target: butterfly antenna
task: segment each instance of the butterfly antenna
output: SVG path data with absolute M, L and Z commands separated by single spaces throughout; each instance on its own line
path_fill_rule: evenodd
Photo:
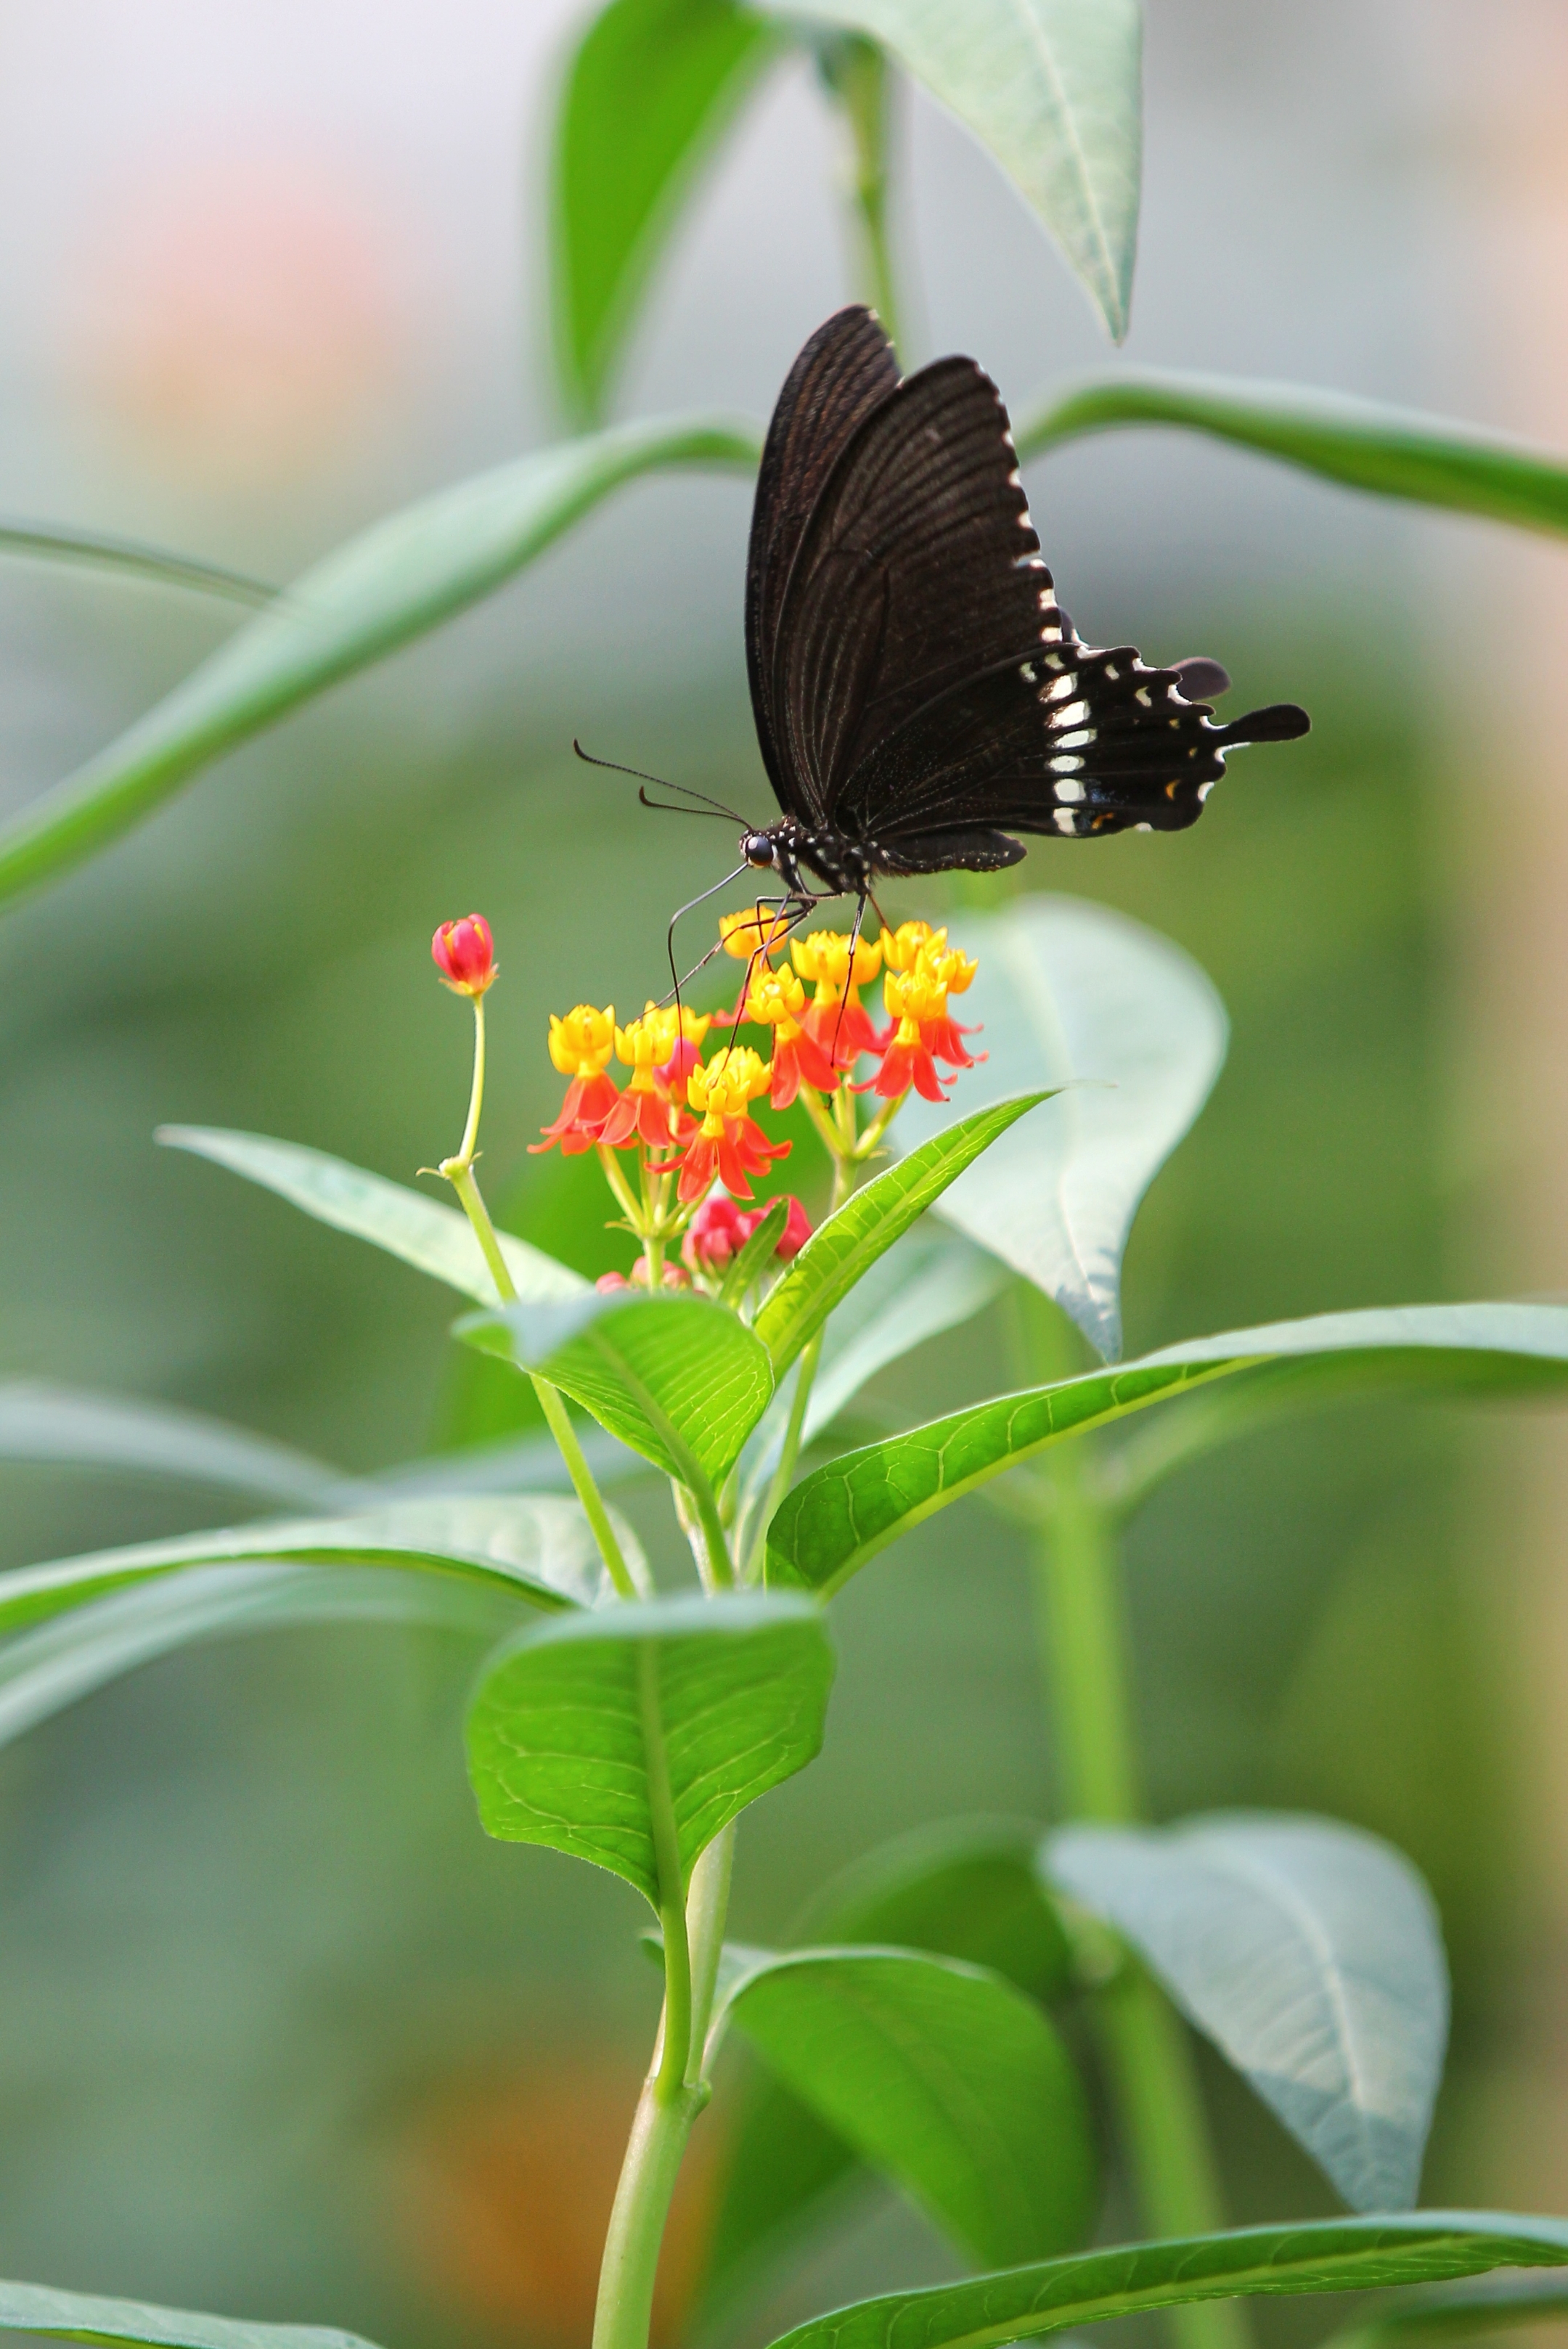
M 617 762 L 608 761 L 586 752 L 577 738 L 573 738 L 574 751 L 580 761 L 604 770 L 621 773 L 646 784 L 651 783 L 658 788 L 672 790 L 736 823 L 744 831 L 747 827 L 747 819 L 724 804 L 691 787 L 653 776 Z M 645 805 L 656 805 L 647 800 L 645 792 L 639 792 L 639 798 Z M 696 812 L 671 810 L 668 812 Z

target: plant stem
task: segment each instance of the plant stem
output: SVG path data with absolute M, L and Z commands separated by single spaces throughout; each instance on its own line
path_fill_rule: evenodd
M 442 1162 L 439 1171 L 450 1181 L 468 1216 L 503 1303 L 516 1303 L 517 1294 L 488 1212 L 472 1174 L 471 1161 L 458 1156 Z
M 1120 1825 L 1139 1816 L 1140 1800 L 1115 1524 L 1092 1478 L 1082 1440 L 1068 1440 L 1044 1455 L 1054 1498 L 1048 1524 L 1037 1537 L 1035 1580 L 1037 1618 L 1064 1808 L 1068 1816 Z M 1144 2222 L 1154 2236 L 1180 2236 L 1215 2231 L 1226 2222 L 1187 2029 L 1146 1972 L 1129 1958 L 1095 1997 L 1096 2020 Z M 1245 2349 L 1251 2334 L 1239 2306 L 1201 2302 L 1169 2312 L 1180 2349 Z M 1075 1370 L 1064 1319 L 1033 1291 L 1023 1300 L 1034 1372 L 1047 1379 Z
M 846 35 L 826 40 L 817 50 L 823 78 L 837 102 L 849 134 L 852 158 L 851 193 L 856 213 L 867 296 L 895 347 L 899 344 L 898 305 L 888 227 L 888 69 L 885 53 L 876 42 L 862 35 Z
M 579 1502 L 589 1523 L 606 1568 L 619 1596 L 629 1600 L 649 1594 L 640 1589 L 621 1549 L 607 1508 L 585 1456 L 559 1390 L 537 1373 L 529 1373 L 544 1416 L 560 1452 Z

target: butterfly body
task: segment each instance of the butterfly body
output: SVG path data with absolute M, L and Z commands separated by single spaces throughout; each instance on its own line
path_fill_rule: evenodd
M 878 876 L 1006 867 L 1025 854 L 1018 833 L 1080 839 L 1127 829 L 1179 830 L 1195 822 L 1231 747 L 1306 732 L 1305 713 L 1282 704 L 1219 726 L 1204 696 L 1229 685 L 1219 664 L 1199 660 L 1153 669 L 1132 648 L 1085 646 L 1058 605 L 1025 501 L 1005 409 L 992 383 L 971 359 L 945 358 L 906 379 L 874 315 L 856 307 L 830 318 L 801 351 L 774 408 L 759 478 L 747 569 L 746 647 L 759 745 L 782 818 L 741 838 L 743 864 L 773 874 L 791 903 L 869 891 Z

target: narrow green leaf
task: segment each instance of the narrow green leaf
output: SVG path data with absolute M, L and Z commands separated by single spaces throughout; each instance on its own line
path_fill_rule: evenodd
M 472 1227 L 462 1210 L 303 1145 L 235 1131 L 167 1125 L 157 1131 L 158 1142 L 210 1160 L 280 1195 L 319 1221 L 369 1242 L 483 1304 L 495 1303 L 495 1288 Z M 497 1238 L 520 1298 L 545 1304 L 593 1295 L 590 1285 L 578 1275 L 524 1242 L 499 1231 Z
M 499 1582 L 489 1586 L 428 1572 L 371 1568 L 287 1567 L 252 1565 L 187 1569 L 127 1587 L 0 1642 L 0 1748 L 68 1706 L 156 1658 L 203 1641 L 251 1632 L 358 1623 L 453 1631 L 492 1645 L 516 1629 L 518 1593 Z
M 711 1299 L 696 1295 L 631 1296 L 589 1292 L 566 1306 L 521 1306 L 463 1318 L 457 1333 L 480 1350 L 545 1376 L 627 1444 L 682 1484 L 722 1484 L 774 1392 L 767 1349 L 738 1316 Z
M 14 1570 L 0 1582 L 0 1634 L 58 1614 L 128 1587 L 196 1568 L 268 1561 L 339 1567 L 390 1567 L 457 1578 L 504 1591 L 523 1606 L 552 1611 L 598 1605 L 607 1593 L 603 1568 L 579 1506 L 553 1495 L 406 1501 L 351 1516 L 281 1521 L 213 1531 L 71 1557 Z M 623 1543 L 633 1538 L 617 1523 Z
M 1081 436 L 1123 426 L 1158 425 L 1195 429 L 1282 460 L 1350 487 L 1556 533 L 1568 530 L 1568 462 L 1558 453 L 1467 424 L 1304 387 L 1176 374 L 1133 372 L 1087 383 L 1057 395 L 1020 425 L 1016 437 L 1021 456 L 1028 459 Z
M 1449 1983 L 1438 1921 L 1427 1887 L 1403 1856 L 1375 1837 L 1330 1820 L 1263 1813 L 1213 1814 L 1163 1829 L 1071 1826 L 1048 1838 L 1041 1856 L 1050 1878 L 1129 1941 L 1187 2015 L 1240 2070 L 1356 2210 L 1413 2208 L 1448 2037 Z
M 349 1482 L 343 1471 L 291 1447 L 184 1408 L 39 1381 L 0 1381 L 0 1459 L 127 1470 L 230 1489 L 259 1501 L 310 1507 L 335 1500 Z
M 1029 1110 L 1051 1096 L 1045 1089 L 981 1109 L 945 1127 L 854 1195 L 817 1229 L 759 1310 L 754 1326 L 780 1376 L 869 1268 L 944 1192 L 975 1158 Z
M 762 2052 L 774 2073 L 867 2164 L 895 2180 L 958 2245 L 976 2260 L 1011 2262 L 1079 2243 L 1094 2221 L 1097 2168 L 1083 2089 L 1065 2049 L 1039 2008 L 998 1974 L 947 1959 L 906 1950 L 843 1948 L 804 1951 L 755 1961 L 729 1996 L 727 2015 Z
M 1141 10 L 1134 0 L 971 0 L 961 9 L 950 0 L 766 0 L 776 14 L 826 22 L 872 36 L 969 128 L 1007 173 L 1057 244 L 1115 342 L 1127 333 L 1136 247 L 1141 171 Z
M 738 1309 L 754 1281 L 758 1280 L 775 1255 L 790 1213 L 790 1199 L 783 1194 L 765 1206 L 758 1224 L 737 1252 L 726 1272 L 721 1294 L 722 1302 Z
M 1568 1308 L 1523 1304 L 1476 1304 L 1342 1312 L 1187 1341 L 1126 1364 L 997 1399 L 842 1456 L 806 1477 L 785 1497 L 769 1527 L 767 1580 L 829 1593 L 899 1535 L 1059 1438 L 1100 1426 L 1212 1379 L 1244 1374 L 1289 1385 L 1309 1405 L 1331 1391 L 1386 1385 L 1417 1394 L 1560 1393 L 1568 1383 Z
M 280 592 L 273 585 L 223 567 L 169 553 L 135 541 L 84 532 L 66 526 L 0 521 L 0 551 L 24 558 L 72 562 L 97 568 L 127 573 L 161 585 L 209 594 L 254 608 L 270 604 Z
M 1430 2211 L 1409 2217 L 1388 2216 L 1259 2227 L 1191 2239 L 1096 2251 L 926 2290 L 887 2294 L 813 2320 L 781 2337 L 773 2349 L 983 2349 L 1113 2317 L 1215 2299 L 1366 2290 L 1460 2277 L 1502 2268 L 1568 2265 L 1568 2220 L 1511 2214 Z
M 953 924 L 954 940 L 978 960 L 977 975 L 961 1007 L 966 1019 L 980 1021 L 986 1062 L 963 1077 L 959 1096 L 966 1107 L 1042 1086 L 1065 1089 L 1053 1113 L 1001 1140 L 945 1195 L 940 1216 L 1055 1299 L 1103 1357 L 1114 1360 L 1122 1346 L 1119 1288 L 1123 1252 L 1139 1204 L 1150 1183 L 1199 1112 L 1223 1063 L 1229 1030 L 1224 1009 L 1207 975 L 1171 941 L 1112 909 L 1068 897 L 1041 895 L 997 914 Z M 889 1139 L 900 1150 L 940 1132 L 952 1112 L 915 1097 L 901 1111 Z
M 515 574 L 619 485 L 646 472 L 683 465 L 753 469 L 760 452 L 754 427 L 715 419 L 682 418 L 627 426 L 537 452 L 433 495 L 380 522 L 325 559 L 108 748 L 0 829 L 0 903 L 77 864 L 132 826 L 204 766 L 338 681 L 441 624 Z
M 945 1956 L 992 1970 L 1035 1999 L 1059 1996 L 1068 1986 L 1071 1956 L 1054 1909 L 1044 1893 L 1035 1863 L 1040 1830 L 1026 1820 L 973 1819 L 923 1827 L 873 1853 L 830 1883 L 813 1904 L 803 1932 L 812 1943 L 893 1945 Z M 710 2259 L 707 2314 L 817 2220 L 859 2171 L 851 2147 L 772 2076 L 752 2082 L 728 2152 Z
M 808 1600 L 751 1596 L 622 1604 L 599 1615 L 571 1616 L 523 1640 L 486 1671 L 467 1724 L 469 1768 L 483 1826 L 499 1839 L 547 1845 L 620 1875 L 661 1907 L 653 1802 L 666 1779 L 683 1887 L 700 1853 L 739 1811 L 812 1760 L 819 1749 L 835 1660 L 818 1611 Z
M 1537 2325 L 1560 2321 L 1568 2310 L 1568 2278 L 1548 2272 L 1493 2275 L 1445 2289 L 1434 2287 L 1373 2306 L 1364 2320 L 1332 2335 L 1324 2349 L 1391 2349 L 1408 2342 L 1485 2335 L 1520 2324 Z
M 0 2282 L 0 2328 L 83 2341 L 145 2344 L 147 2349 L 370 2349 L 361 2337 L 336 2328 L 254 2323 L 16 2282 Z
M 587 421 L 597 415 L 649 279 L 706 161 L 779 42 L 769 25 L 732 0 L 612 0 L 590 23 L 568 66 L 556 127 L 553 222 L 556 360 L 563 391 L 572 412 Z

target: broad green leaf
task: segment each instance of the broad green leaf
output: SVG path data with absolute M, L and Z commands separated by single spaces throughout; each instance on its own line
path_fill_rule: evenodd
M 0 1383 L 0 1460 L 115 1468 L 226 1488 L 260 1501 L 311 1507 L 337 1498 L 349 1481 L 342 1471 L 293 1448 L 184 1408 L 39 1381 L 17 1381 Z
M 269 1561 L 333 1567 L 389 1567 L 448 1576 L 503 1591 L 523 1606 L 552 1611 L 597 1606 L 607 1594 L 603 1568 L 579 1506 L 555 1496 L 405 1501 L 350 1516 L 272 1521 L 92 1553 L 14 1570 L 0 1580 L 0 1634 L 57 1615 L 133 1585 L 198 1568 Z M 618 1522 L 618 1537 L 637 1548 L 628 1529 Z
M 1054 1998 L 1067 1988 L 1071 1961 L 1064 1936 L 1034 1865 L 1040 1830 L 1026 1820 L 975 1819 L 922 1827 L 868 1856 L 824 1889 L 805 1920 L 805 1939 L 818 1943 L 894 1945 L 950 1957 L 992 1969 L 1035 1998 Z M 727 2158 L 710 2261 L 710 2298 L 729 2294 L 745 2274 L 781 2251 L 859 2174 L 851 2147 L 773 2077 L 752 2082 Z
M 126 1588 L 0 1642 L 0 1747 L 75 1702 L 157 1657 L 202 1641 L 249 1632 L 367 1622 L 457 1632 L 492 1644 L 515 1629 L 519 1604 L 515 1591 L 421 1572 L 378 1568 L 251 1565 L 190 1569 Z
M 722 1484 L 773 1393 L 773 1376 L 766 1348 L 736 1314 L 703 1296 L 603 1294 L 592 1291 L 565 1307 L 514 1307 L 463 1318 L 457 1333 L 483 1350 L 547 1377 L 624 1443 L 684 1485 Z
M 441 624 L 514 575 L 619 485 L 649 471 L 685 465 L 753 469 L 760 453 L 754 427 L 717 419 L 680 418 L 626 426 L 540 451 L 442 491 L 381 521 L 325 558 L 108 748 L 0 829 L 0 903 L 77 864 L 132 826 L 204 766 L 331 686 Z
M 1568 2278 L 1547 2271 L 1492 2275 L 1449 2288 L 1432 2287 L 1370 2307 L 1364 2321 L 1334 2334 L 1324 2349 L 1396 2349 L 1404 2343 L 1490 2334 L 1518 2324 L 1539 2325 L 1560 2321 L 1568 2311 Z
M 1413 2208 L 1448 2037 L 1449 1982 L 1438 1922 L 1427 1888 L 1407 1859 L 1378 1838 L 1329 1820 L 1282 1814 L 1208 1815 L 1166 1829 L 1073 1826 L 1050 1837 L 1041 1856 L 1051 1879 L 1127 1939 L 1188 2016 L 1244 2075 L 1356 2210 Z
M 1228 1030 L 1224 1009 L 1208 978 L 1182 950 L 1144 926 L 1106 907 L 1066 896 L 1029 897 L 998 915 L 954 923 L 953 938 L 979 960 L 976 978 L 956 1008 L 966 1019 L 981 1022 L 986 1062 L 963 1075 L 957 1097 L 967 1106 L 1042 1085 L 1066 1089 L 1052 1113 L 999 1142 L 945 1195 L 940 1213 L 1058 1301 L 1104 1358 L 1115 1359 L 1122 1347 L 1119 1284 L 1123 1253 L 1137 1209 L 1150 1183 L 1199 1112 L 1224 1061 Z M 951 1112 L 915 1098 L 903 1108 L 889 1138 L 900 1150 L 934 1133 Z
M 920 2291 L 896 2292 L 833 2312 L 782 2335 L 773 2349 L 983 2349 L 1113 2317 L 1215 2299 L 1366 2290 L 1461 2277 L 1501 2268 L 1568 2265 L 1568 2220 L 1508 2213 L 1431 2212 L 1265 2226 L 1196 2238 L 1099 2250 Z
M 1006 1283 L 1007 1274 L 996 1258 L 937 1224 L 918 1226 L 872 1267 L 834 1312 L 827 1323 L 803 1426 L 802 1449 L 826 1431 L 872 1378 L 913 1348 L 970 1319 L 995 1299 Z M 760 1496 L 776 1467 L 794 1397 L 793 1379 L 782 1386 L 748 1444 L 742 1461 L 742 1480 L 748 1503 Z
M 1403 1308 L 1324 1315 L 1184 1342 L 1127 1363 L 988 1402 L 834 1460 L 806 1477 L 784 1498 L 769 1528 L 766 1574 L 773 1585 L 804 1584 L 826 1595 L 909 1528 L 1064 1436 L 1108 1423 L 1210 1380 L 1241 1375 L 1289 1386 L 1309 1406 L 1327 1392 L 1385 1386 L 1420 1394 L 1549 1394 L 1568 1388 L 1568 1307 L 1508 1303 Z
M 701 1852 L 739 1811 L 808 1763 L 819 1750 L 835 1661 L 819 1612 L 808 1600 L 749 1596 L 624 1604 L 599 1614 L 568 1617 L 522 1640 L 486 1671 L 467 1723 L 469 1768 L 483 1826 L 499 1839 L 547 1845 L 621 1875 L 659 1909 L 681 1896 Z M 669 1825 L 681 1885 L 661 1887 L 658 1847 Z
M 128 574 L 161 585 L 210 594 L 253 607 L 269 605 L 278 594 L 276 587 L 232 570 L 170 553 L 135 541 L 88 533 L 65 526 L 0 522 L 0 552 L 25 558 L 69 562 Z
M 24 2283 L 0 2282 L 0 2328 L 81 2341 L 145 2344 L 147 2349 L 370 2349 L 361 2337 L 336 2328 L 261 2323 L 226 2318 Z
M 1039 2008 L 997 1973 L 909 1950 L 828 1948 L 760 1959 L 730 1992 L 725 2014 L 761 2052 L 776 2076 L 867 2163 L 896 2181 L 971 2258 L 1009 2263 L 1081 2242 L 1094 2222 L 1097 2167 L 1083 2088 L 1063 2044 Z
M 162 1143 L 208 1159 L 282 1196 L 317 1220 L 368 1241 L 484 1305 L 495 1302 L 495 1289 L 476 1237 L 462 1210 L 303 1145 L 228 1130 L 165 1125 L 155 1137 Z M 566 1267 L 508 1234 L 496 1234 L 519 1297 L 545 1304 L 592 1294 L 589 1284 Z
M 1026 1112 L 1049 1097 L 1049 1088 L 1038 1088 L 1019 1097 L 999 1102 L 950 1123 L 856 1193 L 815 1231 L 759 1310 L 754 1326 L 780 1376 L 842 1300 L 883 1253 L 938 1199 L 973 1160 Z
M 1568 462 L 1561 454 L 1464 423 L 1300 386 L 1164 373 L 1132 372 L 1068 388 L 1020 424 L 1015 436 L 1024 460 L 1079 437 L 1120 426 L 1160 425 L 1196 429 L 1277 458 L 1347 486 L 1556 533 L 1568 530 Z
M 599 409 L 651 272 L 708 158 L 778 42 L 769 25 L 732 0 L 611 0 L 590 23 L 567 67 L 556 123 L 552 215 L 556 340 L 558 372 L 567 404 L 578 417 L 591 420 Z
M 961 8 L 947 0 L 767 0 L 777 14 L 827 23 L 874 36 L 970 129 L 1017 186 L 1080 281 L 1114 342 L 1127 333 L 1136 247 L 1141 171 L 1141 11 L 1135 0 L 970 0 Z

